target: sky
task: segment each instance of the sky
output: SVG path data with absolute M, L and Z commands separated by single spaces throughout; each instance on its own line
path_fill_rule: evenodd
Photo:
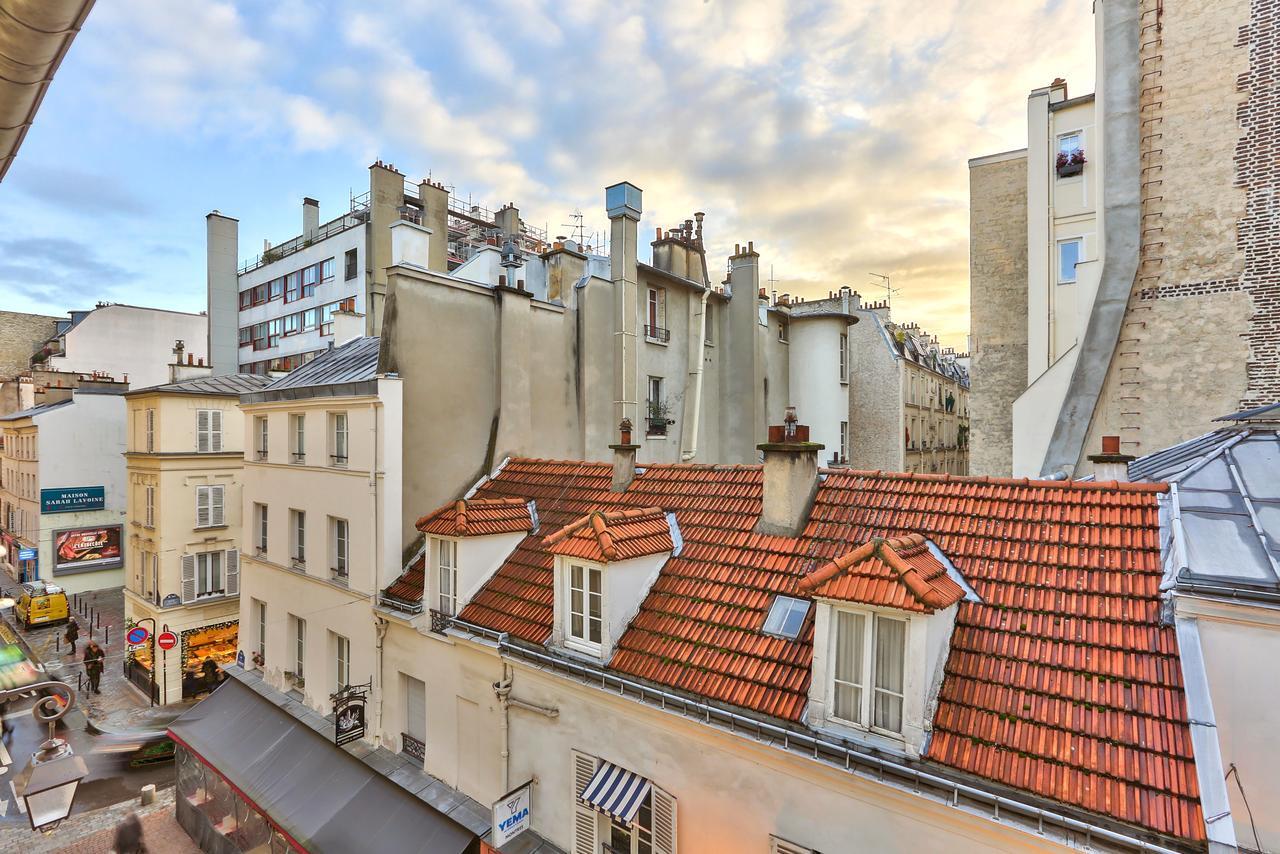
M 106 301 L 203 311 L 205 298 L 205 214 L 215 209 L 239 219 L 241 257 L 301 233 L 301 198 L 319 199 L 322 222 L 339 215 L 368 185 L 367 167 L 380 158 L 416 181 L 428 175 L 492 209 L 513 200 L 529 223 L 563 235 L 578 209 L 588 230 L 606 230 L 603 187 L 627 179 L 643 189 L 642 261 L 655 226 L 670 227 L 703 210 L 710 268 L 721 271 L 735 243 L 753 242 L 778 291 L 814 298 L 847 284 L 871 299 L 884 297 L 872 272 L 892 280 L 894 320 L 914 321 L 961 349 L 968 329 L 968 158 L 1025 146 L 1026 93 L 1061 75 L 1076 96 L 1093 90 L 1093 24 L 1089 0 L 852 0 L 848 2 L 723 0 L 470 0 L 368 0 L 364 2 L 111 0 L 97 4 L 59 71 L 0 193 L 0 308 L 56 314 Z

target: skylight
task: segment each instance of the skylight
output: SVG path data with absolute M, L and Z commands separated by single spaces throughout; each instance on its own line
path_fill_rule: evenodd
M 792 640 L 798 636 L 810 606 L 810 601 L 787 596 L 779 595 L 774 599 L 762 629 L 764 633 Z

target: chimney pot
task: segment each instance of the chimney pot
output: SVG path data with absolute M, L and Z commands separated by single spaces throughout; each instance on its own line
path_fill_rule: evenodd
M 1120 436 L 1103 436 L 1102 441 L 1102 453 L 1088 456 L 1088 460 L 1094 464 L 1094 477 L 1097 482 L 1114 481 L 1120 483 L 1129 481 L 1128 464 L 1134 460 L 1134 456 L 1121 453 Z
M 635 475 L 636 452 L 640 446 L 633 443 L 632 436 L 633 426 L 629 418 L 624 417 L 619 425 L 620 443 L 609 446 L 614 452 L 612 485 L 610 491 L 619 492 L 625 492 L 633 480 Z

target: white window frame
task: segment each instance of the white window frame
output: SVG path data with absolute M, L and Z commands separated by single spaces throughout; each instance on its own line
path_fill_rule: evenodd
M 789 343 L 789 320 L 786 318 L 779 318 L 778 337 L 778 341 L 781 343 Z
M 334 639 L 335 692 L 351 684 L 350 679 L 350 642 L 348 638 L 339 634 L 331 632 Z
M 335 467 L 346 467 L 349 462 L 349 424 L 347 412 L 342 411 L 329 412 L 330 460 L 330 464 Z
M 848 337 L 847 333 L 841 333 L 839 337 L 839 379 L 842 384 L 848 384 L 849 380 L 848 363 Z
M 144 525 L 148 528 L 154 528 L 155 524 L 155 487 L 152 485 L 144 485 Z
M 1054 156 L 1055 162 L 1058 154 L 1065 153 L 1069 155 L 1077 151 L 1082 151 L 1083 147 L 1084 135 L 1082 130 L 1074 130 L 1058 134 L 1056 138 L 1056 148 L 1054 152 Z M 1064 141 L 1075 138 L 1075 144 L 1070 148 L 1064 149 L 1063 145 Z
M 306 511 L 294 509 L 289 510 L 290 533 L 290 558 L 293 563 L 306 565 Z
M 144 418 L 145 428 L 145 448 L 147 453 L 154 453 L 155 449 L 155 415 L 156 411 L 153 407 L 145 410 Z
M 253 433 L 256 457 L 260 461 L 264 461 L 268 459 L 269 442 L 269 422 L 267 416 L 264 415 L 254 416 L 254 429 Z
M 458 541 L 447 538 L 433 538 L 432 551 L 432 564 L 434 568 L 435 596 L 436 610 L 448 616 L 457 616 L 459 598 L 458 583 Z
M 1056 242 L 1055 264 L 1056 270 L 1056 282 L 1061 285 L 1074 284 L 1078 282 L 1078 264 L 1083 262 L 1083 256 L 1084 242 L 1082 237 L 1074 237 L 1061 239 Z M 1077 248 L 1076 255 L 1076 261 L 1071 270 L 1071 279 L 1062 278 L 1063 268 L 1063 248 L 1069 244 L 1075 244 Z
M 225 527 L 225 486 L 220 485 L 202 485 L 196 487 L 196 512 L 195 529 Z
M 839 426 L 840 460 L 842 463 L 847 462 L 848 458 L 849 444 L 849 425 L 847 421 L 841 421 Z
M 222 411 L 218 409 L 197 409 L 197 453 L 220 453 L 222 449 Z
M 255 546 L 257 552 L 264 554 L 268 551 L 269 537 L 269 514 L 268 505 L 264 503 L 254 503 Z
M 906 685 L 909 673 L 908 653 L 911 641 L 911 618 L 898 613 L 877 609 L 849 609 L 832 607 L 831 612 L 828 653 L 830 672 L 826 685 L 828 718 L 835 723 L 856 729 L 881 734 L 901 741 L 905 737 L 906 721 Z M 902 691 L 894 692 L 876 687 L 875 654 L 877 624 L 881 621 L 893 621 L 903 625 L 902 667 Z M 841 613 L 862 618 L 862 642 L 859 682 L 838 679 L 837 658 Z M 875 696 L 878 691 L 898 697 L 901 703 L 900 720 L 903 730 L 897 731 L 876 725 L 873 721 Z M 857 687 L 860 691 L 857 720 L 842 717 L 836 713 L 836 687 L 838 682 Z
M 598 657 L 602 655 L 606 641 L 605 610 L 606 606 L 605 569 L 602 565 L 577 559 L 563 561 L 563 581 L 564 601 L 563 613 L 564 625 L 563 629 L 565 646 Z M 591 618 L 590 599 L 593 595 L 598 598 L 598 617 Z M 599 641 L 590 640 L 592 621 L 598 623 Z M 575 611 L 574 597 L 575 589 L 581 592 L 581 611 Z M 582 585 L 575 588 L 574 569 L 582 569 Z M 574 634 L 574 615 L 581 617 L 582 633 Z M 592 593 L 590 581 L 593 574 L 599 576 L 598 592 Z
M 256 642 L 257 640 L 256 650 L 259 656 L 265 660 L 266 648 L 267 603 L 261 600 L 254 599 L 257 635 Z
M 668 332 L 669 341 L 669 330 L 666 324 L 666 288 L 651 286 L 647 288 L 645 318 L 645 339 L 651 343 L 666 344 L 662 337 L 662 332 Z
M 335 579 L 344 580 L 349 579 L 350 565 L 350 528 L 348 520 L 336 517 L 330 517 L 330 544 L 332 559 L 330 568 Z
M 223 551 L 197 552 L 195 558 L 196 579 L 195 600 L 226 595 L 226 557 Z M 220 586 L 213 587 L 213 565 L 216 561 L 217 567 L 217 578 Z
M 305 464 L 306 454 L 305 429 L 305 413 L 290 413 L 291 461 L 297 464 Z
M 293 629 L 292 641 L 294 646 L 294 673 L 295 679 L 305 680 L 306 621 L 306 620 L 295 615 L 290 615 Z

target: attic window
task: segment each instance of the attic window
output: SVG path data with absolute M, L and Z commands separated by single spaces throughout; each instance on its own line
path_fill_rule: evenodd
M 774 599 L 762 629 L 764 633 L 791 640 L 798 636 L 810 606 L 810 601 L 787 596 L 779 595 Z

